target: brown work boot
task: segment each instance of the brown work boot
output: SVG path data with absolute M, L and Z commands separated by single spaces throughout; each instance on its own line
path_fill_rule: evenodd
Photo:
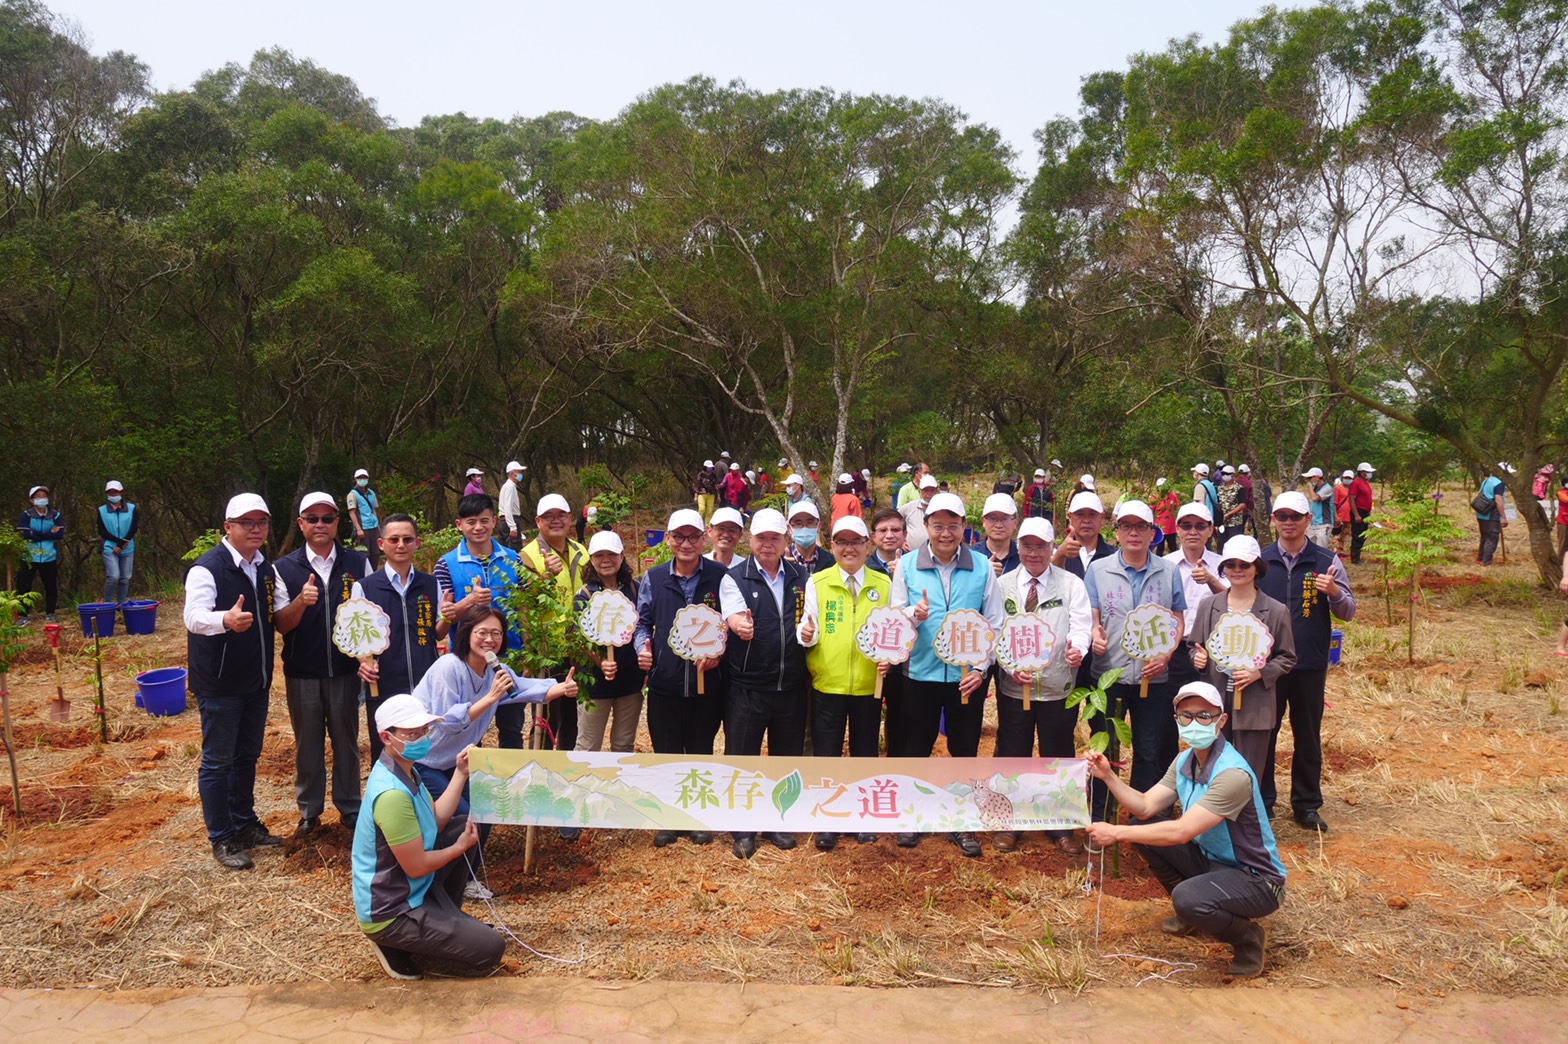
M 994 833 L 993 840 L 993 846 L 997 852 L 1007 853 L 1015 851 L 1018 845 L 1020 837 L 1019 832 L 1013 831 L 1003 831 Z
M 1226 974 L 1238 978 L 1256 977 L 1263 972 L 1265 961 L 1265 929 L 1254 921 L 1241 920 L 1223 940 L 1232 944 L 1233 957 Z

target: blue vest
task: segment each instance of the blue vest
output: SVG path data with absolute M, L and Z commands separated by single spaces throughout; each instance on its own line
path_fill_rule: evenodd
M 213 636 L 188 633 L 189 688 L 196 695 L 247 695 L 267 693 L 271 682 L 275 646 L 274 641 L 273 597 L 276 581 L 271 564 L 265 561 L 256 566 L 257 584 L 253 585 L 226 545 L 221 542 L 192 564 L 208 569 L 216 584 L 215 609 L 225 611 L 243 597 L 243 610 L 253 615 L 253 625 L 244 632 L 227 631 Z
M 1288 606 L 1296 648 L 1297 660 L 1294 670 L 1299 671 L 1327 669 L 1332 623 L 1328 600 L 1314 590 L 1310 604 L 1304 596 L 1309 574 L 1331 572 L 1335 559 L 1333 552 L 1309 541 L 1298 558 L 1293 569 L 1287 569 L 1282 552 L 1277 542 L 1263 549 L 1261 557 L 1266 564 L 1267 573 L 1256 581 L 1257 590 Z
M 434 849 L 438 833 L 432 799 L 425 786 L 414 777 L 401 775 L 388 753 L 383 753 L 369 772 L 363 799 L 363 811 L 357 822 L 352 844 L 352 890 L 356 915 L 361 924 L 385 922 L 422 905 L 435 873 L 411 878 L 399 866 L 391 848 L 375 823 L 373 813 L 377 798 L 388 791 L 401 790 L 411 797 L 425 851 Z
M 1218 493 L 1212 481 L 1206 478 L 1199 480 L 1204 490 L 1206 506 L 1211 513 L 1215 525 L 1219 527 L 1221 520 L 1221 514 Z
M 46 514 L 41 517 L 33 509 L 23 511 L 18 528 L 27 542 L 26 561 L 32 563 L 49 563 L 57 560 L 59 537 L 51 534 L 51 530 L 61 523 L 60 511 L 46 508 Z
M 492 604 L 501 607 L 505 598 L 516 584 L 521 561 L 517 553 L 497 542 L 492 542 L 492 554 L 484 563 L 468 553 L 466 541 L 461 541 L 440 559 L 447 565 L 454 599 L 459 601 L 473 590 L 478 582 L 492 591 Z M 507 647 L 512 650 L 520 648 L 522 641 L 520 628 L 516 620 L 510 620 Z M 516 614 L 507 612 L 509 620 Z
M 652 620 L 639 621 L 650 626 L 653 664 L 647 680 L 650 693 L 698 697 L 696 663 L 681 659 L 670 649 L 667 638 L 677 612 L 689 604 L 703 604 L 718 612 L 720 586 L 726 571 L 721 564 L 702 557 L 698 563 L 697 582 L 693 598 L 688 602 L 673 572 L 673 563 L 665 563 L 650 569 L 643 580 L 650 585 L 652 597 Z M 709 671 L 704 683 L 705 699 L 723 699 L 724 689 L 722 671 Z
M 946 663 L 936 656 L 933 643 L 949 610 L 966 608 L 978 611 L 982 609 L 986 578 L 991 572 L 989 561 L 981 558 L 966 547 L 959 547 L 952 576 L 950 594 L 944 592 L 942 581 L 934 558 L 927 544 L 915 552 L 901 557 L 900 564 L 908 590 L 910 606 L 918 602 L 922 591 L 927 593 L 930 609 L 929 617 L 919 627 L 915 644 L 905 668 L 908 677 L 917 681 L 956 683 L 961 679 L 963 669 Z
M 104 541 L 103 551 L 119 552 L 116 543 L 124 539 L 126 546 L 123 553 L 132 553 L 135 549 L 135 539 L 126 539 L 126 535 L 132 528 L 136 507 L 134 503 L 124 504 L 124 511 L 111 511 L 108 504 L 99 505 L 98 511 L 104 528 L 115 537 L 115 541 Z
M 353 585 L 364 577 L 368 562 L 362 553 L 338 546 L 329 580 L 325 584 L 309 563 L 309 547 L 303 546 L 273 563 L 291 596 L 297 597 L 309 579 L 314 578 L 321 595 L 317 602 L 304 610 L 296 627 L 283 636 L 283 664 L 285 676 L 295 678 L 327 678 L 354 675 L 357 670 L 357 662 L 337 649 L 331 638 L 339 606 L 350 597 Z
M 362 493 L 357 487 L 349 492 L 349 496 L 355 503 L 360 523 L 360 528 L 366 530 L 379 528 L 379 520 L 376 514 L 378 499 L 373 489 L 367 487 Z
M 390 645 L 377 659 L 380 692 L 387 694 L 410 693 L 438 658 L 435 629 L 438 617 L 439 593 L 435 577 L 412 569 L 406 596 L 400 595 L 381 568 L 360 582 L 363 595 L 387 613 L 391 620 Z
M 1246 772 L 1252 784 L 1250 808 L 1245 810 L 1234 820 L 1224 820 L 1195 838 L 1195 842 L 1212 861 L 1234 868 L 1253 871 L 1282 885 L 1286 878 L 1286 871 L 1279 857 L 1271 827 L 1262 802 L 1255 775 L 1243 756 L 1222 737 L 1217 737 L 1202 779 L 1194 779 L 1191 772 L 1194 753 L 1190 748 L 1179 755 L 1176 764 L 1176 790 L 1183 810 L 1193 808 L 1206 793 L 1213 778 L 1220 772 L 1231 769 L 1240 769 Z

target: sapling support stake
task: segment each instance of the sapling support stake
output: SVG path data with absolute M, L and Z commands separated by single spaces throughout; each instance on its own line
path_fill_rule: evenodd
M 1412 573 L 1408 617 L 1407 664 L 1414 664 L 1414 644 L 1416 625 L 1417 602 L 1419 597 L 1423 544 L 1419 539 L 1416 544 L 1416 560 Z
M 16 814 L 20 816 L 22 812 L 19 781 L 9 707 L 8 672 L 0 671 L 0 714 L 3 714 L 3 739 L 9 766 L 13 799 L 13 806 Z
M 537 827 L 531 823 L 526 829 L 525 834 L 524 873 L 528 874 L 532 872 Z M 544 704 L 530 706 L 532 718 L 529 743 L 531 749 L 536 750 L 540 749 L 541 734 L 542 729 L 539 722 L 540 712 Z
M 92 624 L 94 647 L 94 661 L 97 696 L 96 697 L 96 711 L 99 721 L 100 742 L 108 743 L 108 733 L 102 665 L 101 645 L 97 619 L 95 615 L 92 620 Z

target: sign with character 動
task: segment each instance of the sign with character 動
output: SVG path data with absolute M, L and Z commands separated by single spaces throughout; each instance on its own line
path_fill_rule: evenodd
M 1272 634 L 1262 620 L 1250 613 L 1226 612 L 1220 616 L 1205 643 L 1205 648 L 1217 667 L 1227 674 L 1250 669 L 1261 670 L 1267 662 L 1274 640 Z M 1243 685 L 1234 689 L 1234 705 L 1238 710 L 1241 705 Z
M 1172 611 L 1154 603 L 1144 603 L 1127 613 L 1121 640 L 1122 650 L 1132 659 L 1141 664 L 1174 653 L 1179 641 L 1180 617 Z M 1140 698 L 1146 698 L 1148 693 L 1148 679 L 1140 678 Z
M 678 610 L 667 637 L 668 646 L 681 659 L 694 662 L 721 657 L 726 647 L 727 628 L 718 611 L 703 605 L 689 605 Z M 697 672 L 698 694 L 705 695 L 704 679 L 706 673 L 699 668 Z

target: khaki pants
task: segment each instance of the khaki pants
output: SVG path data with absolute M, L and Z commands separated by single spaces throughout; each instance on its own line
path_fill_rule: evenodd
M 576 751 L 601 751 L 606 724 L 610 724 L 611 750 L 618 753 L 629 753 L 634 751 L 643 702 L 642 693 L 635 693 L 617 697 L 595 699 L 595 711 L 580 711 Z

